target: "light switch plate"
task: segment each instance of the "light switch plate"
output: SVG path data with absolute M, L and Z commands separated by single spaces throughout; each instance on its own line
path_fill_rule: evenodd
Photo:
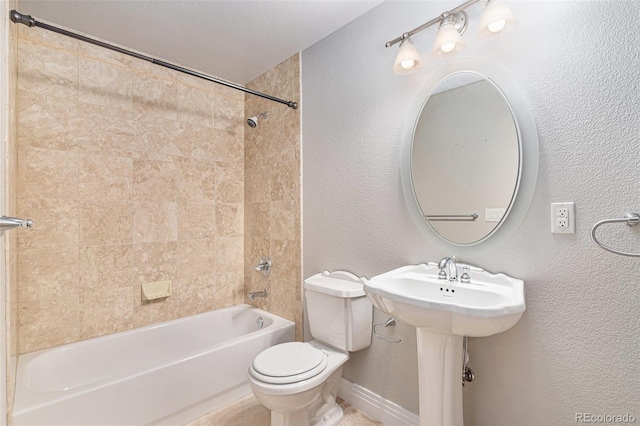
M 575 202 L 563 202 L 561 203 L 551 203 L 551 233 L 570 234 L 575 234 Z
M 485 211 L 485 222 L 500 222 L 503 218 L 506 210 L 503 208 L 486 208 Z

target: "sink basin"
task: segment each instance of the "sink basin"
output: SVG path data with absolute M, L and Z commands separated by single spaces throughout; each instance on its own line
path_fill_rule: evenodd
M 478 337 L 488 336 L 508 330 L 520 319 L 525 309 L 524 281 L 510 277 L 504 274 L 492 274 L 474 266 L 469 272 L 471 283 L 451 282 L 447 280 L 438 279 L 438 265 L 431 263 L 402 267 L 374 277 L 365 284 L 364 290 L 374 305 L 380 310 L 407 324 L 433 331 L 461 336 Z M 462 265 L 458 264 L 459 275 L 462 275 Z
M 365 292 L 376 308 L 405 323 L 416 327 L 420 401 L 420 426 L 433 425 L 463 426 L 462 382 L 463 364 L 463 336 L 476 337 L 489 336 L 509 329 L 520 319 L 525 309 L 524 281 L 501 274 L 492 274 L 479 268 L 469 266 L 470 283 L 453 282 L 438 278 L 439 268 L 434 262 L 403 267 L 374 277 L 363 285 Z M 458 263 L 458 275 L 462 274 L 462 265 Z

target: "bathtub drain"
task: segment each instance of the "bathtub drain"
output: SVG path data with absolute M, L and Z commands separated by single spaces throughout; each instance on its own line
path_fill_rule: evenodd
M 256 324 L 259 329 L 261 329 L 263 327 L 264 321 L 262 317 L 258 317 L 256 321 Z

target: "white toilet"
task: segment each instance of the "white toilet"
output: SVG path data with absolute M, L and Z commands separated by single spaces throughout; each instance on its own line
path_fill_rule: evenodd
M 304 284 L 309 325 L 313 342 L 292 342 L 273 346 L 260 353 L 254 360 L 249 370 L 249 382 L 254 395 L 263 405 L 271 410 L 271 426 L 282 425 L 302 426 L 310 425 L 334 426 L 343 418 L 342 408 L 335 401 L 344 363 L 349 359 L 349 353 L 366 348 L 371 344 L 372 307 L 363 290 L 364 279 L 343 271 L 317 274 L 305 280 Z

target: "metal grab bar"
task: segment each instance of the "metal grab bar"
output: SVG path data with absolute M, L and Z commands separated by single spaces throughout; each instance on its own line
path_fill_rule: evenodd
M 480 216 L 476 213 L 468 215 L 424 215 L 425 219 L 428 219 L 434 221 L 474 221 Z
M 4 231 L 18 227 L 27 228 L 33 228 L 33 222 L 30 218 L 25 220 L 17 218 L 12 217 L 2 216 L 0 219 L 0 232 Z
M 634 253 L 619 251 L 609 247 L 600 242 L 596 237 L 596 232 L 597 228 L 604 224 L 610 223 L 614 223 L 625 222 L 629 226 L 637 226 L 640 222 L 640 214 L 636 213 L 626 213 L 623 218 L 610 219 L 606 219 L 598 222 L 592 227 L 591 234 L 591 238 L 595 244 L 603 249 L 612 253 L 624 256 L 633 257 L 640 257 L 640 253 Z

